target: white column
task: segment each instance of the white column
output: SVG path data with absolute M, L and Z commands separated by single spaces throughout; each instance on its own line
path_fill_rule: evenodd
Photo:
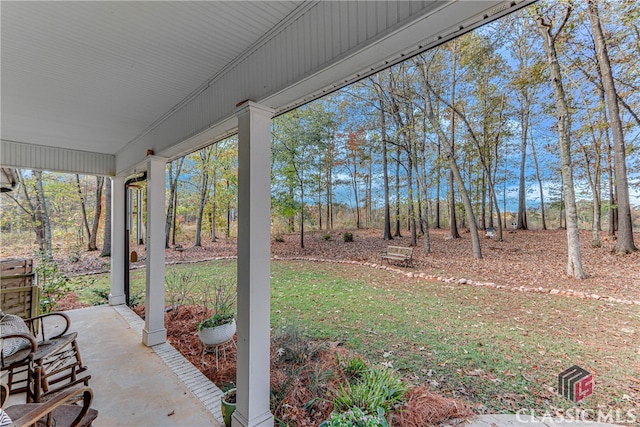
M 124 257 L 129 255 L 124 253 L 125 243 L 125 216 L 124 212 L 125 194 L 125 177 L 116 176 L 111 178 L 111 231 L 110 286 L 109 305 L 118 305 L 125 304 L 126 300 L 124 292 L 124 285 L 125 263 Z
M 270 391 L 270 177 L 271 134 L 270 130 L 272 110 L 252 102 L 246 102 L 236 112 L 238 119 L 238 150 L 239 154 L 238 173 L 238 299 L 237 392 L 237 408 L 233 415 L 232 427 L 274 426 L 274 419 L 269 407 Z
M 166 330 L 164 324 L 164 306 L 165 300 L 164 291 L 165 269 L 165 173 L 166 159 L 155 156 L 147 156 L 147 199 L 146 210 L 147 214 L 146 231 L 146 293 L 145 326 L 143 330 L 143 345 L 152 346 L 166 342 Z

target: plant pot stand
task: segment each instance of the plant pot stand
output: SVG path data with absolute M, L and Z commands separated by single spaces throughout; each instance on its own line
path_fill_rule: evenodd
M 237 350 L 237 346 L 235 341 L 232 336 L 232 338 L 222 343 L 214 345 L 209 345 L 203 344 L 203 349 L 201 357 L 202 362 L 204 365 L 204 358 L 205 354 L 210 353 L 215 353 L 216 363 L 216 371 L 219 370 L 219 351 L 221 348 L 224 354 L 224 357 L 226 357 L 226 348 L 230 342 Z

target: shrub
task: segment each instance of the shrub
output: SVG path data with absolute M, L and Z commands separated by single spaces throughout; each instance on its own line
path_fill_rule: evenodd
M 144 305 L 145 301 L 145 296 L 144 292 L 137 292 L 131 295 L 130 296 L 130 306 L 133 307 L 140 305 Z
M 322 236 L 323 240 L 328 241 L 332 239 L 332 238 L 331 234 L 327 233 L 324 233 Z
M 95 288 L 89 289 L 94 296 L 90 298 L 91 304 L 95 306 L 104 304 L 108 302 L 108 297 L 110 293 L 110 287 L 105 287 Z
M 171 317 L 174 318 L 178 316 L 180 305 L 189 304 L 195 304 L 195 299 L 194 294 L 200 279 L 199 275 L 193 271 L 189 270 L 184 270 L 180 271 L 173 271 L 165 276 L 165 284 L 166 294 L 172 309 Z
M 363 410 L 357 407 L 356 407 L 344 412 L 333 412 L 329 418 L 329 419 L 320 424 L 320 427 L 390 427 L 384 416 L 384 412 L 380 407 L 376 415 L 366 414 Z
M 49 257 L 44 254 L 39 254 L 37 264 L 35 268 L 38 285 L 41 291 L 40 306 L 40 312 L 44 314 L 55 311 L 59 300 L 71 290 L 69 278 L 60 272 L 58 264 L 49 256 Z
M 274 237 L 274 240 L 277 242 L 283 242 L 285 241 L 284 236 L 280 234 L 276 234 Z
M 345 232 L 343 235 L 343 241 L 346 242 L 353 242 L 354 240 L 353 234 L 350 232 Z

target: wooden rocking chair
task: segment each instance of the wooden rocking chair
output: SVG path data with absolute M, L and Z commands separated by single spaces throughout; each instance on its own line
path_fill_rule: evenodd
M 6 375 L 6 382 L 10 393 L 17 393 L 26 392 L 26 403 L 39 403 L 44 398 L 65 389 L 83 383 L 86 387 L 91 376 L 86 372 L 87 368 L 83 365 L 76 339 L 77 332 L 67 333 L 70 325 L 69 317 L 63 313 L 51 313 L 24 320 L 29 332 L 25 331 L 20 332 L 2 331 L 3 344 L 17 338 L 22 339 L 24 347 L 10 355 L 6 356 L 1 351 L 1 372 Z
M 13 405 L 7 408 L 3 408 L 12 421 L 11 427 L 43 426 L 68 427 L 89 427 L 98 415 L 98 411 L 90 407 L 93 396 L 91 388 L 87 387 L 70 389 L 60 393 L 45 403 L 33 403 Z M 8 397 L 9 390 L 7 385 L 2 384 L 2 395 L 0 401 L 2 408 Z M 73 404 L 81 402 L 83 404 Z

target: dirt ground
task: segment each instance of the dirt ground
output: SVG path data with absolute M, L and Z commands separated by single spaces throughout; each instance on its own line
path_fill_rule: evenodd
M 589 277 L 583 281 L 570 278 L 566 275 L 567 253 L 565 230 L 532 231 L 513 231 L 504 233 L 504 241 L 500 242 L 493 239 L 481 239 L 483 259 L 474 259 L 472 255 L 470 233 L 461 231 L 461 239 L 447 239 L 448 230 L 430 230 L 431 253 L 425 254 L 421 237 L 414 252 L 414 267 L 407 270 L 432 275 L 494 282 L 498 285 L 517 287 L 523 286 L 576 291 L 627 300 L 640 300 L 640 252 L 621 256 L 610 253 L 616 242 L 602 233 L 603 246 L 599 248 L 591 247 L 591 231 L 583 231 L 580 236 L 583 266 Z M 354 234 L 354 242 L 343 242 L 342 231 L 332 231 L 330 241 L 323 238 L 324 232 L 306 233 L 305 238 L 305 248 L 300 248 L 300 236 L 296 234 L 284 235 L 284 242 L 272 241 L 271 249 L 273 257 L 280 258 L 302 257 L 382 263 L 380 255 L 387 245 L 410 246 L 410 239 L 407 231 L 403 236 L 390 241 L 382 240 L 382 230 L 369 229 L 365 230 L 348 230 Z M 182 241 L 183 251 L 168 249 L 166 253 L 167 263 L 185 262 L 237 255 L 236 239 L 219 239 L 215 242 L 205 240 L 202 247 L 194 247 L 191 242 Z M 101 258 L 95 253 L 83 253 L 80 262 L 71 263 L 61 255 L 60 260 L 64 270 L 71 275 L 102 271 L 108 271 L 107 266 L 108 259 Z M 144 246 L 135 244 L 131 249 L 136 251 L 141 260 L 133 266 L 144 267 Z M 640 246 L 640 233 L 634 233 L 635 245 Z

